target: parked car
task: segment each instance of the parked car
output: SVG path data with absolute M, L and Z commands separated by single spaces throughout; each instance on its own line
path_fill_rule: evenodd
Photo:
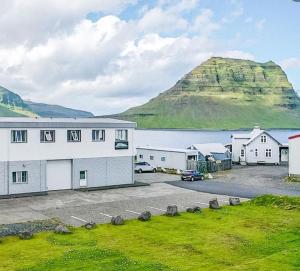
M 181 175 L 181 180 L 184 181 L 189 181 L 204 180 L 204 174 L 194 170 L 185 170 L 187 171 L 183 171 Z
M 156 168 L 148 163 L 146 162 L 138 162 L 136 163 L 135 164 L 135 172 L 141 173 L 146 172 L 154 172 L 154 173 L 156 172 Z

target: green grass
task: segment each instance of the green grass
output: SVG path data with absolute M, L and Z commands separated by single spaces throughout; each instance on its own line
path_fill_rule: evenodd
M 15 237 L 5 238 L 0 245 L 0 271 L 14 270 L 31 271 L 92 270 L 142 270 L 150 271 L 163 270 L 277 270 L 283 271 L 300 270 L 300 198 L 295 198 L 264 196 L 239 206 L 233 207 L 225 207 L 220 210 L 215 211 L 207 209 L 199 214 L 184 213 L 176 217 L 156 216 L 149 222 L 140 222 L 136 220 L 127 221 L 124 226 L 100 225 L 95 229 L 90 231 L 80 228 L 74 229 L 73 235 L 57 235 L 53 233 L 40 233 L 31 240 L 21 241 Z

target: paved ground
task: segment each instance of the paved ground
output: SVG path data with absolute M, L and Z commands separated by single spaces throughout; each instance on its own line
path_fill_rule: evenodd
M 235 166 L 232 170 L 218 173 L 215 179 L 209 180 L 202 182 L 193 182 L 195 183 L 178 181 L 167 183 L 180 187 L 208 193 L 221 194 L 250 198 L 264 194 L 289 195 L 300 195 L 300 183 L 286 183 L 284 180 L 288 173 L 288 168 L 283 166 L 249 166 L 243 167 L 239 166 Z
M 154 215 L 164 213 L 168 205 L 174 204 L 178 205 L 180 211 L 185 210 L 189 206 L 197 205 L 204 208 L 208 206 L 208 201 L 216 196 L 211 194 L 198 192 L 181 188 L 164 183 L 154 183 L 149 186 L 124 188 L 88 192 L 68 191 L 52 192 L 45 196 L 11 199 L 0 200 L 0 224 L 7 224 L 38 220 L 42 220 L 52 218 L 57 218 L 68 225 L 81 226 L 87 221 L 93 221 L 97 223 L 106 223 L 110 222 L 111 216 L 121 215 L 127 219 L 136 218 L 140 212 L 147 210 L 151 211 Z M 227 204 L 228 196 L 217 196 L 220 202 L 220 204 Z

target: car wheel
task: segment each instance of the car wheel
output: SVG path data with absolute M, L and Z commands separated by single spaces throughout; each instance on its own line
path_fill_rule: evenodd
M 156 173 L 156 169 L 154 167 L 153 172 L 154 173 Z
M 193 183 L 195 179 L 194 178 L 193 176 L 191 179 L 191 180 Z
M 181 180 L 184 181 L 184 179 L 185 178 L 181 177 Z
M 138 173 L 142 173 L 143 172 L 141 168 L 140 170 L 139 168 Z

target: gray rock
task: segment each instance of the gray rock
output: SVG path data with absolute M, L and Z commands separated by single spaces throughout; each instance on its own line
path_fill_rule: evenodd
M 89 222 L 85 224 L 84 227 L 89 230 L 96 228 L 96 223 L 94 222 Z
M 240 199 L 241 198 L 235 197 L 230 197 L 229 200 L 229 204 L 232 206 L 240 205 L 241 204 Z
M 194 213 L 201 212 L 201 208 L 198 206 L 193 206 L 195 207 L 190 207 L 185 210 L 190 213 Z
M 56 227 L 54 231 L 54 232 L 58 234 L 69 234 L 73 233 L 68 229 L 70 228 L 68 228 L 64 225 L 61 224 L 57 226 Z
M 123 225 L 124 223 L 124 219 L 120 216 L 115 216 L 117 217 L 112 217 L 111 222 L 112 225 Z
M 151 218 L 151 212 L 147 211 L 146 211 L 144 212 L 143 212 L 139 215 L 138 220 L 143 221 L 149 221 Z
M 210 200 L 209 203 L 209 208 L 212 209 L 220 209 L 220 207 L 217 199 L 212 199 L 214 200 Z
M 28 240 L 33 238 L 33 233 L 29 231 L 24 231 L 19 233 L 19 238 L 22 240 Z
M 175 216 L 179 214 L 178 211 L 178 207 L 175 205 L 170 205 L 172 206 L 168 206 L 167 209 L 166 215 L 169 216 Z

